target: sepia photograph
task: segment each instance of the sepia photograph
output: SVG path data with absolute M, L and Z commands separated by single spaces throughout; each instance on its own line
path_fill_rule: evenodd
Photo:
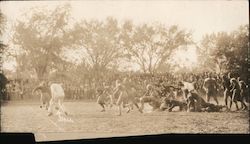
M 134 0 L 56 0 L 54 1 L 0 1 L 0 109 L 1 133 L 33 133 L 37 142 L 84 139 L 105 138 L 167 134 L 250 134 L 249 118 L 250 86 L 248 82 L 250 72 L 249 63 L 249 0 Z

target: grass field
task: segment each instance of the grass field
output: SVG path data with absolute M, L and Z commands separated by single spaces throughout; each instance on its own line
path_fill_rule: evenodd
M 118 112 L 116 107 L 108 108 L 106 112 L 100 112 L 101 108 L 94 102 L 72 101 L 65 102 L 65 106 L 70 114 L 69 116 L 74 122 L 63 122 L 58 120 L 58 116 L 54 115 L 50 117 L 47 116 L 47 112 L 43 109 L 39 109 L 39 102 L 15 101 L 2 106 L 1 109 L 1 132 L 33 132 L 35 135 L 36 141 L 43 141 L 90 138 L 123 136 L 156 134 L 171 133 L 249 133 L 249 113 L 246 111 L 213 113 L 177 112 L 178 111 L 170 112 L 154 112 L 141 114 L 135 109 L 128 114 L 124 108 L 122 116 L 117 116 Z M 150 109 L 148 106 L 146 109 Z

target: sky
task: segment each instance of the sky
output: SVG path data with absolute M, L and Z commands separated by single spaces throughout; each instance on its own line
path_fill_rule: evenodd
M 87 0 L 83 1 L 76 1 L 1 1 L 0 4 L 1 11 L 6 15 L 8 24 L 14 23 L 13 22 L 22 15 L 23 11 L 28 11 L 30 7 L 39 6 L 45 6 L 50 8 L 54 8 L 59 4 L 70 3 L 72 7 L 72 17 L 77 20 L 86 19 L 95 19 L 102 20 L 109 16 L 116 17 L 119 21 L 132 20 L 135 24 L 148 23 L 152 23 L 156 22 L 161 23 L 167 26 L 173 25 L 177 25 L 185 29 L 192 31 L 194 41 L 199 42 L 204 34 L 209 34 L 213 32 L 225 31 L 229 32 L 237 29 L 241 25 L 249 24 L 249 5 L 247 0 L 207 0 L 203 1 L 199 0 L 180 0 L 176 1 L 170 0 L 138 0 L 134 1 L 128 0 L 104 0 L 100 1 L 96 0 L 92 1 Z M 7 32 L 2 38 L 3 40 L 8 39 Z
M 171 0 L 139 0 L 135 1 L 127 0 L 123 0 L 119 1 L 115 0 L 104 0 L 100 1 L 96 0 L 92 1 L 85 0 L 85 1 L 13 1 L 4 1 L 0 3 L 2 12 L 12 21 L 18 18 L 22 13 L 22 11 L 25 11 L 32 7 L 37 6 L 47 6 L 52 8 L 58 5 L 58 4 L 69 3 L 72 5 L 72 16 L 78 20 L 83 18 L 90 19 L 104 19 L 108 16 L 112 16 L 120 20 L 129 19 L 133 20 L 134 24 L 157 22 L 162 23 L 166 25 L 171 25 L 176 24 L 183 28 L 193 31 L 194 39 L 198 42 L 202 37 L 203 34 L 221 31 L 231 31 L 235 29 L 240 25 L 249 23 L 249 9 L 247 0 L 230 0 L 232 1 L 224 0 L 207 0 L 203 1 L 199 0 L 186 0 L 188 1 L 182 0 L 175 1 Z

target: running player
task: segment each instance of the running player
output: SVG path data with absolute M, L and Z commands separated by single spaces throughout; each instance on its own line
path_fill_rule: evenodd
M 113 95 L 117 95 L 116 94 L 118 95 L 118 100 L 117 98 L 116 105 L 118 106 L 118 110 L 119 112 L 118 116 L 121 116 L 121 106 L 123 105 L 124 108 L 125 106 L 125 101 L 128 96 L 128 94 L 126 90 L 125 89 L 124 83 L 126 82 L 126 78 L 122 81 L 124 82 L 120 82 L 119 80 L 116 81 L 116 85 Z
M 51 83 L 50 88 L 51 93 L 51 97 L 48 110 L 49 114 L 47 115 L 50 116 L 53 114 L 54 109 L 55 109 L 59 110 L 57 111 L 66 115 L 68 115 L 68 114 L 65 110 L 64 104 L 63 103 L 65 96 L 64 90 L 62 86 L 62 83 Z
M 128 111 L 126 112 L 129 112 L 132 108 L 133 110 L 133 105 L 135 105 L 137 109 L 141 112 L 139 106 L 138 106 L 136 98 L 137 98 L 137 93 L 135 84 L 133 83 L 131 78 L 128 79 L 128 80 L 124 82 L 125 89 L 128 95 L 127 99 L 128 100 L 123 103 L 126 103 L 128 107 Z

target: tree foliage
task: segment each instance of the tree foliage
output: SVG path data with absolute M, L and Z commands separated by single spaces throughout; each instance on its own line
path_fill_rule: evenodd
M 2 12 L 0 10 L 0 34 L 1 38 L 5 29 L 6 21 L 6 19 Z M 5 45 L 2 41 L 1 39 L 0 41 L 0 72 L 2 72 L 2 67 L 3 57 L 3 53 L 4 51 L 7 46 L 8 45 Z
M 169 58 L 173 51 L 182 45 L 184 45 L 192 43 L 191 34 L 185 31 L 174 25 L 169 28 L 157 24 L 153 25 L 144 24 L 144 25 L 135 26 L 129 21 L 125 23 L 124 22 L 122 35 L 123 45 L 124 48 L 130 56 L 129 59 L 138 64 L 144 72 L 149 73 L 153 73 L 158 71 L 162 66 L 166 65 L 166 62 Z
M 245 26 L 241 26 L 236 30 L 230 33 L 222 32 L 215 33 L 208 35 L 204 36 L 202 42 L 201 40 L 201 45 L 199 51 L 200 56 L 203 66 L 207 66 L 211 68 L 213 68 L 217 66 L 219 68 L 219 72 L 223 72 L 234 71 L 240 73 L 246 73 L 247 71 L 248 54 L 249 42 L 249 26 L 247 25 L 243 25 Z
M 81 47 L 84 51 L 83 56 L 84 54 L 83 61 L 85 62 L 92 68 L 96 71 L 100 70 L 104 70 L 113 65 L 117 60 L 123 56 L 123 54 L 119 41 L 120 27 L 119 29 L 117 20 L 110 17 L 109 17 L 104 21 L 99 21 L 95 20 L 89 21 L 82 21 L 82 22 L 75 25 L 74 33 L 74 37 L 76 41 L 77 47 Z
M 187 45 L 194 44 L 192 40 L 192 34 L 186 30 L 174 25 L 169 27 L 159 24 L 146 24 L 136 25 L 131 21 L 126 21 L 120 24 L 116 18 L 109 17 L 104 20 L 83 20 L 73 24 L 70 22 L 71 14 L 70 16 L 71 9 L 70 5 L 61 5 L 52 10 L 35 8 L 25 15 L 25 18 L 16 22 L 13 39 L 13 43 L 24 51 L 16 57 L 18 64 L 19 71 L 33 70 L 39 79 L 43 79 L 45 75 L 55 71 L 63 73 L 69 73 L 88 77 L 101 75 L 106 74 L 112 70 L 118 70 L 119 65 L 122 65 L 121 60 L 125 60 L 132 63 L 136 63 L 144 73 L 168 72 L 170 68 L 168 61 L 175 50 L 183 48 Z M 236 69 L 240 72 L 247 72 L 247 50 L 249 47 L 249 26 L 245 25 L 230 33 L 220 32 L 204 36 L 199 47 L 199 56 L 201 67 L 209 68 L 213 70 L 217 66 L 220 72 L 231 71 Z M 65 49 L 79 50 L 82 61 L 80 65 L 76 66 L 72 63 L 66 62 L 62 55 Z
M 41 79 L 49 72 L 49 68 L 57 67 L 55 66 L 61 61 L 60 54 L 61 50 L 68 45 L 70 45 L 69 36 L 68 22 L 70 11 L 70 5 L 62 5 L 64 6 L 59 6 L 53 10 L 39 9 L 32 9 L 30 17 L 28 14 L 22 21 L 20 19 L 16 24 L 15 29 L 15 33 L 13 39 L 14 44 L 18 46 L 23 50 L 23 54 L 19 57 L 19 64 L 23 64 L 23 66 L 29 66 L 34 69 L 39 79 Z

